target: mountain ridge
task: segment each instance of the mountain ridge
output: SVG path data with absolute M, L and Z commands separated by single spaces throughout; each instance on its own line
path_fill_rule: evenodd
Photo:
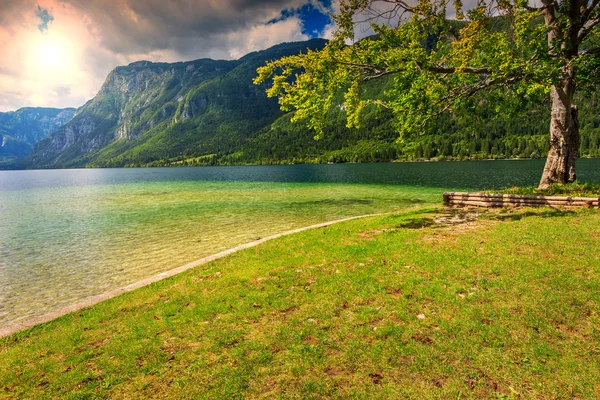
M 314 39 L 306 42 L 283 43 L 268 49 L 250 53 L 237 60 L 218 60 L 204 59 L 173 63 L 136 62 L 115 68 L 109 75 L 96 96 L 79 109 L 73 120 L 37 144 L 33 153 L 17 167 L 24 168 L 122 167 L 159 166 L 350 162 L 487 159 L 494 158 L 529 158 L 544 157 L 549 147 L 548 132 L 549 122 L 546 102 L 530 104 L 518 114 L 497 113 L 498 104 L 477 114 L 468 108 L 442 114 L 419 135 L 398 142 L 393 119 L 388 112 L 369 107 L 364 110 L 362 129 L 347 129 L 342 95 L 327 117 L 326 135 L 319 141 L 313 140 L 314 133 L 302 123 L 290 123 L 292 113 L 285 113 L 280 110 L 276 99 L 266 98 L 265 85 L 257 86 L 252 83 L 257 67 L 264 65 L 266 61 L 324 46 L 327 40 Z M 581 156 L 600 157 L 600 96 L 594 94 L 579 97 L 582 143 Z M 373 97 L 384 96 L 393 76 L 388 80 L 373 82 L 364 89 Z
M 27 156 L 33 149 L 35 144 L 71 120 L 77 110 L 73 108 L 26 107 L 25 107 L 15 111 L 5 112 L 0 112 L 0 164 L 16 159 Z
M 283 114 L 278 108 L 276 100 L 266 98 L 263 87 L 254 86 L 251 81 L 257 67 L 263 64 L 266 60 L 300 52 L 308 48 L 322 48 L 327 41 L 320 39 L 314 39 L 306 42 L 283 43 L 266 50 L 248 54 L 238 60 L 220 60 L 202 59 L 185 62 L 169 63 L 155 63 L 147 61 L 140 61 L 117 67 L 109 74 L 96 96 L 79 109 L 73 120 L 36 145 L 34 151 L 24 162 L 25 167 L 47 168 L 88 166 L 92 164 L 122 166 L 134 158 L 133 149 L 148 142 L 165 141 L 174 148 L 169 155 L 177 155 L 185 146 L 181 139 L 184 135 L 188 146 L 210 146 L 209 139 L 229 128 L 236 132 L 235 125 L 245 124 L 249 126 L 236 130 L 245 134 L 248 129 L 256 131 L 264 127 Z M 145 161 L 155 161 L 162 157 L 146 148 Z

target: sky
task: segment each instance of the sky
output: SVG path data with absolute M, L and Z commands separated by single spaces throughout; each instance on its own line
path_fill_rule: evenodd
M 46 0 L 0 0 L 0 112 L 11 111 L 24 107 L 79 107 L 96 94 L 109 72 L 117 66 L 141 60 L 168 62 L 184 61 L 207 57 L 215 59 L 236 59 L 252 51 L 261 50 L 282 42 L 299 41 L 317 37 L 330 37 L 333 27 L 329 15 L 336 10 L 336 0 L 326 0 Z

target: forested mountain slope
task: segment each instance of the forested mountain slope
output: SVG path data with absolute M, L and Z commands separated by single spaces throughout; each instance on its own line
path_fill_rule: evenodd
M 208 165 L 302 163 L 403 161 L 426 160 L 445 160 L 527 158 L 545 157 L 549 146 L 549 105 L 543 102 L 511 115 L 507 115 L 491 111 L 475 114 L 470 110 L 463 110 L 453 114 L 445 113 L 432 122 L 422 134 L 406 138 L 401 142 L 388 114 L 374 110 L 366 110 L 361 129 L 349 129 L 345 127 L 345 114 L 340 108 L 330 115 L 324 137 L 316 142 L 313 138 L 314 133 L 308 130 L 304 124 L 290 122 L 291 114 L 286 114 L 264 129 L 255 137 L 249 138 L 239 145 L 235 151 L 219 152 L 204 156 L 191 152 L 172 159 L 165 159 L 148 164 L 152 166 L 175 165 Z M 600 157 L 600 97 L 597 93 L 578 98 L 582 138 L 581 153 L 582 157 Z
M 36 146 L 34 153 L 25 162 L 26 167 L 62 167 L 139 165 L 184 154 L 200 154 L 233 151 L 246 139 L 270 124 L 281 115 L 276 101 L 266 99 L 265 88 L 251 84 L 257 68 L 267 60 L 324 46 L 325 40 L 316 39 L 306 42 L 281 44 L 264 51 L 252 53 L 236 61 L 218 61 L 207 59 L 170 64 L 144 61 L 117 68 L 109 75 L 97 96 L 81 108 L 73 120 Z
M 544 157 L 548 148 L 549 104 L 533 102 L 517 113 L 500 112 L 501 103 L 477 113 L 469 108 L 441 115 L 427 127 L 423 134 L 407 138 L 400 144 L 389 114 L 373 109 L 366 109 L 361 129 L 346 129 L 343 99 L 339 99 L 339 105 L 328 117 L 326 133 L 322 140 L 314 141 L 314 134 L 301 123 L 290 124 L 291 114 L 282 114 L 275 99 L 267 99 L 264 87 L 251 84 L 258 66 L 264 65 L 265 61 L 324 46 L 325 40 L 316 39 L 306 42 L 280 44 L 264 51 L 252 53 L 236 61 L 218 61 L 207 59 L 172 64 L 140 62 L 117 68 L 110 74 L 97 96 L 81 108 L 71 122 L 37 144 L 33 153 L 19 166 L 28 168 L 149 166 L 321 162 L 367 162 L 401 160 L 532 157 Z M 582 156 L 600 156 L 600 99 L 597 94 L 581 96 L 578 100 L 582 138 Z M 373 96 L 383 96 L 388 84 L 384 81 L 375 83 L 367 88 Z
M 35 144 L 71 120 L 75 113 L 75 109 L 37 108 L 23 108 L 13 112 L 0 113 L 0 160 L 8 160 L 27 156 L 32 150 Z

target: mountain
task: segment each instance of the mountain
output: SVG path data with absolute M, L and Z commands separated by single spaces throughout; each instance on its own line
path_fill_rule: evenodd
M 184 155 L 202 155 L 234 151 L 246 138 L 254 136 L 282 115 L 276 100 L 266 98 L 265 87 L 252 84 L 257 68 L 266 61 L 312 49 L 322 48 L 327 41 L 320 39 L 314 39 L 306 42 L 284 43 L 263 51 L 251 53 L 238 60 L 230 61 L 218 61 L 207 59 L 169 64 L 143 61 L 117 68 L 110 73 L 96 97 L 80 108 L 72 120 L 36 145 L 34 152 L 24 161 L 23 166 L 42 168 L 56 167 L 115 166 L 141 165 Z
M 544 157 L 549 147 L 549 105 L 543 102 L 530 105 L 515 114 L 497 111 L 504 104 L 491 104 L 491 108 L 477 113 L 467 105 L 464 109 L 443 113 L 420 135 L 399 142 L 392 115 L 371 107 L 365 110 L 362 129 L 347 129 L 342 97 L 329 115 L 324 138 L 318 141 L 313 140 L 314 134 L 302 123 L 290 123 L 291 113 L 281 113 L 276 99 L 267 99 L 264 86 L 255 86 L 252 82 L 257 68 L 269 60 L 325 46 L 326 40 L 316 39 L 306 42 L 286 43 L 231 61 L 200 60 L 168 64 L 143 61 L 117 68 L 110 73 L 96 97 L 79 109 L 72 120 L 35 145 L 33 153 L 17 166 L 23 168 L 101 167 L 253 164 L 269 163 L 371 162 L 396 160 L 518 158 Z M 590 94 L 580 94 L 577 100 L 580 110 L 581 156 L 600 156 L 600 97 L 597 92 Z M 366 88 L 368 96 L 383 97 L 393 77 L 386 80 L 374 81 Z
M 0 113 L 0 160 L 12 159 L 24 157 L 30 154 L 35 144 L 70 121 L 73 117 L 75 113 L 75 109 L 38 108 L 23 108 L 13 112 Z

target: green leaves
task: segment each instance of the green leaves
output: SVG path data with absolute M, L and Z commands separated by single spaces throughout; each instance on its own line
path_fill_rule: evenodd
M 334 105 L 346 110 L 348 127 L 359 127 L 363 110 L 369 103 L 393 112 L 399 136 L 420 133 L 429 120 L 445 111 L 459 108 L 467 98 L 476 107 L 492 94 L 495 99 L 514 96 L 531 99 L 546 95 L 552 85 L 565 78 L 566 65 L 577 61 L 583 74 L 582 78 L 598 82 L 593 74 L 599 64 L 595 58 L 580 62 L 567 57 L 569 46 L 565 45 L 565 35 L 555 35 L 554 41 L 548 39 L 550 29 L 568 29 L 574 22 L 569 23 L 569 7 L 556 8 L 555 25 L 544 21 L 541 9 L 531 8 L 526 0 L 508 0 L 497 2 L 479 2 L 477 7 L 465 10 L 461 1 L 453 1 L 456 20 L 446 19 L 448 1 L 420 0 L 413 6 L 401 1 L 387 2 L 387 8 L 381 8 L 381 2 L 374 0 L 342 0 L 339 14 L 334 17 L 338 27 L 334 39 L 323 50 L 280 59 L 260 68 L 255 83 L 261 83 L 272 77 L 273 83 L 267 93 L 278 98 L 283 111 L 296 110 L 294 121 L 304 120 L 321 136 L 323 132 L 323 118 Z M 369 98 L 365 89 L 369 82 L 393 75 L 393 87 L 378 98 Z M 354 41 L 357 20 L 369 20 L 376 35 L 345 46 L 345 41 Z M 344 104 L 337 104 L 339 91 L 343 92 Z M 510 105 L 515 102 L 507 99 L 500 104 Z M 510 85 L 514 91 L 506 90 Z

